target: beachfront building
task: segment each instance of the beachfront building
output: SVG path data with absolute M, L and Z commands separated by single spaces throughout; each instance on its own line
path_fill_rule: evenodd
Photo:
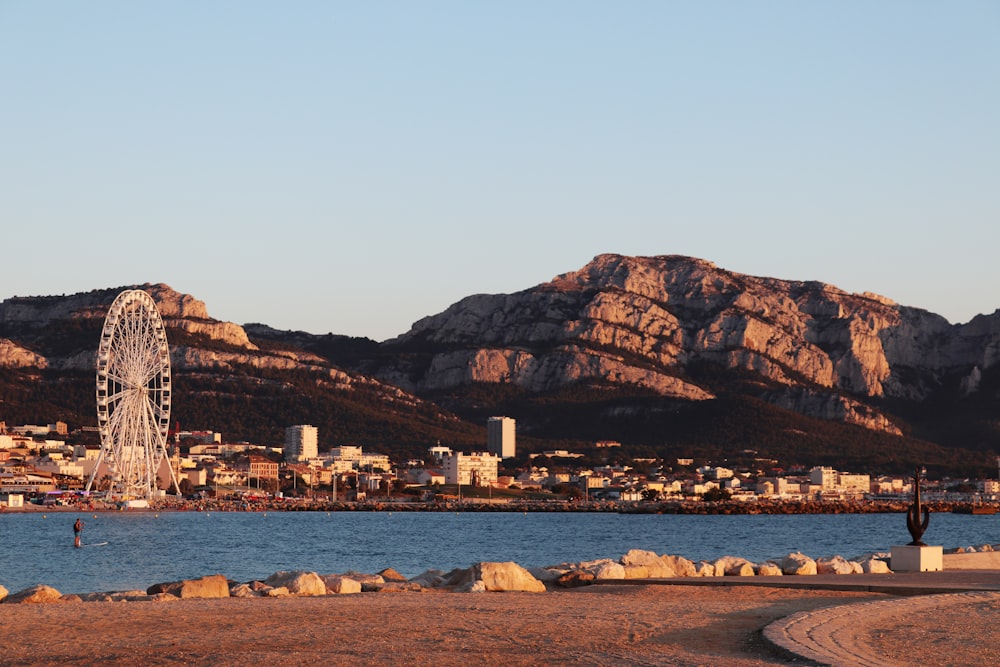
M 77 462 L 68 460 L 58 456 L 51 455 L 42 457 L 34 461 L 34 467 L 36 471 L 50 473 L 55 476 L 71 477 L 82 480 L 84 479 L 84 466 Z
M 284 457 L 286 461 L 296 462 L 305 461 L 318 457 L 318 431 L 315 426 L 307 425 L 297 425 L 286 428 Z
M 52 474 L 26 470 L 15 472 L 0 472 L 0 493 L 11 494 L 9 493 L 19 494 L 42 493 L 55 490 L 56 486 L 54 477 Z
M 487 425 L 487 451 L 498 456 L 503 459 L 515 457 L 516 441 L 516 422 L 513 418 L 501 416 L 489 417 Z
M 870 475 L 864 474 L 842 473 L 838 473 L 838 489 L 848 493 L 869 493 L 871 490 L 871 480 Z
M 497 481 L 499 466 L 501 458 L 493 453 L 483 452 L 467 454 L 456 452 L 452 452 L 442 457 L 442 466 L 446 483 L 451 484 L 478 486 L 494 486 Z
M 279 464 L 263 456 L 251 454 L 238 467 L 248 473 L 250 479 L 278 479 L 279 473 Z
M 821 491 L 832 491 L 837 487 L 838 481 L 838 473 L 835 469 L 828 467 L 822 467 L 818 466 L 811 469 L 809 479 L 811 484 L 818 486 Z

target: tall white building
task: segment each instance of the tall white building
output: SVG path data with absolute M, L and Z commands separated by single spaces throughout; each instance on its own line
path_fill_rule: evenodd
M 316 427 L 308 425 L 287 426 L 285 433 L 285 440 L 284 457 L 286 461 L 303 461 L 318 457 L 318 432 Z
M 513 418 L 501 416 L 490 417 L 487 424 L 487 451 L 496 455 L 503 459 L 514 457 L 516 445 L 516 422 Z

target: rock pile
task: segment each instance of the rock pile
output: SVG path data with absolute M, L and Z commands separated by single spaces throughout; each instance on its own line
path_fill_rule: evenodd
M 279 571 L 261 581 L 235 582 L 218 573 L 200 578 L 155 584 L 144 590 L 64 595 L 50 586 L 37 585 L 13 594 L 0 585 L 0 603 L 84 602 L 103 601 L 165 601 L 196 598 L 315 596 L 354 594 L 365 592 L 417 592 L 433 589 L 457 592 L 544 592 L 548 586 L 569 588 L 588 585 L 600 580 L 626 580 L 667 579 L 680 577 L 765 576 L 836 574 L 889 573 L 885 554 L 872 554 L 854 562 L 837 556 L 815 560 L 801 553 L 792 553 L 779 562 L 769 561 L 755 564 L 743 558 L 732 556 L 697 563 L 676 555 L 659 555 L 651 551 L 633 549 L 617 560 L 603 559 L 570 563 L 527 569 L 514 562 L 483 562 L 450 571 L 430 570 L 408 579 L 390 567 L 376 574 L 352 572 L 322 575 L 305 571 Z

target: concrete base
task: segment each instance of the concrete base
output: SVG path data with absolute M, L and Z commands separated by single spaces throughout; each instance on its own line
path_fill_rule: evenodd
M 918 546 L 904 545 L 904 546 L 891 546 L 891 556 L 890 567 L 893 572 L 918 572 L 943 571 L 943 546 Z

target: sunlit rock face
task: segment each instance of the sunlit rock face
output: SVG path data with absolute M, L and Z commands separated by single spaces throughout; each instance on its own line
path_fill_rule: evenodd
M 367 376 L 332 366 L 327 359 L 293 344 L 288 346 L 272 345 L 263 350 L 251 341 L 244 326 L 211 318 L 204 302 L 176 291 L 162 283 L 100 290 L 63 296 L 15 297 L 0 302 L 0 326 L 50 348 L 56 339 L 57 353 L 40 354 L 25 343 L 0 336 L 0 368 L 30 369 L 78 372 L 94 372 L 101 327 L 113 300 L 125 289 L 145 290 L 154 300 L 163 322 L 170 347 L 171 365 L 175 371 L 188 372 L 233 373 L 247 371 L 308 372 L 318 387 L 350 393 L 360 388 L 376 393 L 388 404 L 413 406 L 423 403 L 420 399 L 396 387 Z M 252 329 L 274 331 L 262 325 L 247 325 Z
M 708 401 L 714 394 L 690 379 L 686 367 L 706 360 L 756 375 L 785 391 L 773 389 L 763 394 L 770 402 L 802 413 L 898 433 L 899 429 L 863 400 L 886 397 L 921 400 L 931 392 L 944 374 L 995 365 L 1000 357 L 1000 321 L 997 314 L 954 326 L 941 317 L 870 293 L 851 294 L 826 284 L 749 276 L 722 270 L 710 262 L 682 256 L 636 257 L 600 255 L 580 270 L 558 276 L 549 282 L 515 294 L 469 296 L 437 315 L 419 320 L 410 331 L 386 345 L 429 352 L 432 358 L 417 374 L 413 368 L 385 369 L 391 380 L 411 390 L 445 389 L 473 382 L 509 383 L 538 392 L 585 380 L 636 385 L 669 397 Z
M 789 411 L 897 434 L 902 430 L 879 407 L 887 400 L 920 403 L 950 381 L 963 396 L 975 396 L 1000 360 L 1000 311 L 955 326 L 937 315 L 869 293 L 852 294 L 826 284 L 745 275 L 723 270 L 710 262 L 683 256 L 633 257 L 602 254 L 580 269 L 518 293 L 468 296 L 440 313 L 422 319 L 398 338 L 380 344 L 370 341 L 339 354 L 336 364 L 324 357 L 328 337 L 274 330 L 261 324 L 243 326 L 210 318 L 205 303 L 162 284 L 136 286 L 152 295 L 166 326 L 173 367 L 182 372 L 248 373 L 308 371 L 318 385 L 343 391 L 372 390 L 390 402 L 419 405 L 422 392 L 447 391 L 475 384 L 510 385 L 529 392 L 553 392 L 572 385 L 635 388 L 676 401 L 712 401 L 722 389 L 704 377 L 705 368 L 720 368 L 745 380 L 739 390 Z M 103 317 L 122 287 L 61 296 L 12 297 L 0 302 L 0 368 L 59 371 L 93 371 Z
M 20 346 L 12 341 L 6 339 L 0 338 L 0 367 L 15 368 L 34 368 L 43 369 L 48 366 L 48 362 L 46 358 L 25 348 Z

